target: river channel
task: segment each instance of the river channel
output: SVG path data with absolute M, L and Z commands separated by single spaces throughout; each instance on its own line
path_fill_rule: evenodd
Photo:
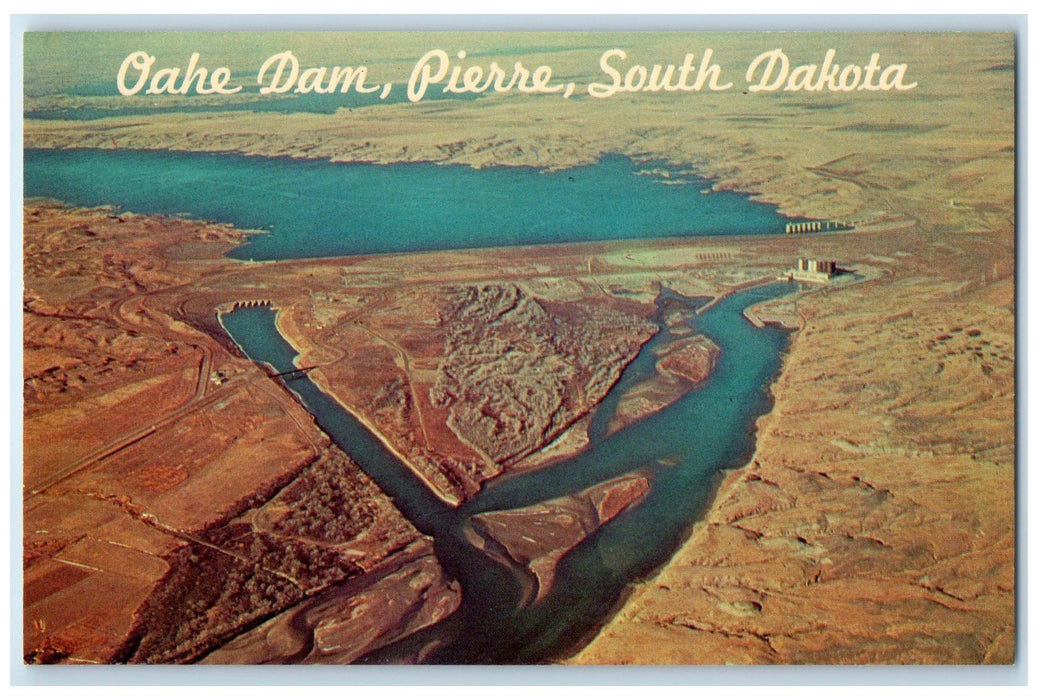
M 681 310 L 692 329 L 711 338 L 722 350 L 710 379 L 672 405 L 605 438 L 604 428 L 624 391 L 654 372 L 654 350 L 683 325 L 666 327 L 647 343 L 597 409 L 590 431 L 591 443 L 581 454 L 536 471 L 496 479 L 458 509 L 445 505 L 359 421 L 305 376 L 286 382 L 321 426 L 391 497 L 407 518 L 435 540 L 437 555 L 446 570 L 462 584 L 462 607 L 448 619 L 361 660 L 367 662 L 400 662 L 419 658 L 432 663 L 538 663 L 567 652 L 607 618 L 628 585 L 666 562 L 707 506 L 720 470 L 743 465 L 752 449 L 755 420 L 770 406 L 768 387 L 777 372 L 789 334 L 777 328 L 754 328 L 741 314 L 747 306 L 793 291 L 789 283 L 777 283 L 732 295 L 699 315 L 693 314 L 697 301 L 664 290 L 658 300 L 657 323 L 665 311 Z M 471 518 L 479 513 L 523 507 L 570 494 L 634 471 L 650 477 L 649 495 L 600 528 L 563 557 L 549 593 L 532 604 L 524 601 L 524 571 L 504 564 L 470 543 Z M 275 312 L 265 307 L 242 308 L 220 317 L 225 328 L 248 356 L 281 372 L 293 369 L 296 353 L 277 329 Z

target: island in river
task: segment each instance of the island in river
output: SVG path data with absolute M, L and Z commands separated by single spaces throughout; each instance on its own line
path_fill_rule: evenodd
M 224 258 L 243 233 L 223 225 L 29 201 L 25 208 L 24 654 L 29 662 L 193 661 L 353 661 L 445 620 L 461 603 L 462 588 L 442 568 L 431 543 L 266 371 L 243 357 L 216 320 L 239 304 L 270 304 L 313 380 L 356 414 L 448 505 L 463 503 L 496 477 L 550 463 L 582 450 L 593 409 L 655 330 L 651 318 L 661 286 L 689 297 L 718 297 L 741 283 L 781 273 L 802 257 L 836 261 L 855 276 L 759 307 L 754 315 L 796 328 L 748 464 L 723 478 L 710 508 L 671 562 L 635 588 L 586 648 L 556 655 L 581 663 L 1005 663 L 1014 656 L 1015 248 L 1012 36 L 884 37 L 910 60 L 928 99 L 776 97 L 767 101 L 721 94 L 697 121 L 679 119 L 680 103 L 663 99 L 647 123 L 641 102 L 562 102 L 550 123 L 535 117 L 543 105 L 495 100 L 355 109 L 347 129 L 338 116 L 247 113 L 113 116 L 101 122 L 26 120 L 26 146 L 211 150 L 383 162 L 419 160 L 564 168 L 613 152 L 691 162 L 719 188 L 753 192 L 793 216 L 857 221 L 853 234 L 605 242 L 250 264 Z M 482 516 L 481 530 L 503 559 L 533 571 L 530 600 L 549 584 L 555 558 L 652 487 L 634 478 L 576 503 L 545 502 L 543 508 Z M 628 422 L 669 403 L 711 364 L 704 342 L 664 353 L 656 383 L 634 388 L 621 415 Z M 535 547 L 508 529 L 545 526 L 558 536 Z M 521 403 L 499 377 L 513 377 L 540 399 Z M 715 37 L 737 49 L 746 39 Z M 848 46 L 876 38 L 843 36 Z M 567 372 L 537 372 L 546 362 Z

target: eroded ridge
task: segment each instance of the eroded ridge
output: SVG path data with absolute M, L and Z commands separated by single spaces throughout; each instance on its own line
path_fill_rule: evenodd
M 452 293 L 444 321 L 448 329 L 444 356 L 431 392 L 434 404 L 449 410 L 448 425 L 460 439 L 477 449 L 489 462 L 499 465 L 511 464 L 554 440 L 562 431 L 598 403 L 616 381 L 621 371 L 656 328 L 650 323 L 617 309 L 578 302 L 568 304 L 539 302 L 513 285 L 460 288 Z
M 296 347 L 308 348 L 298 362 L 322 365 L 311 377 L 370 428 L 445 501 L 458 504 L 478 492 L 484 483 L 545 447 L 596 406 L 657 327 L 647 320 L 654 308 L 649 304 L 620 299 L 592 288 L 559 286 L 534 296 L 512 281 L 465 284 L 402 286 L 380 290 L 379 296 L 351 311 L 347 306 L 331 314 L 320 308 L 312 313 L 322 326 L 315 334 L 309 311 L 293 308 L 280 324 Z

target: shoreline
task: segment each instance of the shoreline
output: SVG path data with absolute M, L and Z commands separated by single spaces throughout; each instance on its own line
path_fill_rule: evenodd
M 672 566 L 692 540 L 696 530 L 706 525 L 708 516 L 712 513 L 722 489 L 729 478 L 751 468 L 758 451 L 761 422 L 778 408 L 773 396 L 771 406 L 754 421 L 754 426 L 747 431 L 747 438 L 752 441 L 753 446 L 739 465 L 717 470 L 711 476 L 709 493 L 704 503 L 702 511 L 689 520 L 679 539 L 679 543 L 667 559 L 649 571 L 626 584 L 614 604 L 606 615 L 568 648 L 552 655 L 551 659 L 558 664 L 574 666 L 587 664 L 577 659 L 604 631 L 614 624 L 630 603 Z M 770 389 L 782 374 L 784 368 L 780 367 L 768 382 L 768 396 L 772 395 Z M 789 352 L 783 352 L 783 363 Z
M 628 160 L 633 165 L 659 164 L 667 184 L 695 186 L 701 194 L 720 192 L 734 192 L 758 202 L 778 207 L 778 203 L 762 197 L 760 193 L 734 187 L 722 187 L 716 178 L 700 173 L 697 163 L 672 161 L 661 155 L 652 156 L 639 151 L 632 153 L 621 150 L 603 150 L 586 157 L 561 158 L 553 163 L 536 165 L 528 163 L 505 160 L 491 164 L 475 163 L 462 160 L 453 160 L 452 156 L 411 158 L 380 155 L 369 158 L 340 158 L 333 155 L 311 153 L 310 149 L 287 153 L 273 149 L 261 150 L 238 148 L 219 148 L 202 144 L 198 147 L 180 147 L 167 145 L 118 147 L 104 142 L 96 145 L 60 145 L 33 143 L 29 134 L 29 142 L 23 144 L 23 150 L 54 151 L 96 151 L 101 152 L 130 151 L 238 157 L 248 159 L 260 158 L 272 160 L 318 162 L 340 165 L 383 166 L 412 164 L 442 167 L 461 167 L 478 171 L 491 169 L 514 170 L 526 170 L 537 173 L 556 173 L 599 164 L 604 157 L 618 157 Z M 24 122 L 29 130 L 47 131 L 43 126 L 50 123 L 60 126 L 77 125 L 82 123 L 75 120 L 47 120 L 30 118 Z M 651 177 L 657 173 L 643 170 L 633 171 L 637 177 Z M 247 117 L 251 112 L 220 112 L 221 115 Z M 106 117 L 95 121 L 104 122 L 109 121 L 116 122 L 125 117 Z M 681 180 L 671 180 L 669 176 L 675 173 L 686 173 Z M 100 124 L 103 129 L 119 128 L 123 124 Z M 171 113 L 158 116 L 154 121 L 161 122 L 163 118 L 177 115 Z

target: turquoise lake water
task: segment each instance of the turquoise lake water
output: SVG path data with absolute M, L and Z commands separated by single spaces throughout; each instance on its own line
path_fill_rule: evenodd
M 531 168 L 499 167 L 478 170 L 466 166 L 407 163 L 385 165 L 336 163 L 217 154 L 113 150 L 36 150 L 25 152 L 25 196 L 53 197 L 82 207 L 109 204 L 142 214 L 181 214 L 272 232 L 254 237 L 231 254 L 238 259 L 267 260 L 578 241 L 700 235 L 749 235 L 781 233 L 787 221 L 773 207 L 732 192 L 701 193 L 710 183 L 689 175 L 686 184 L 669 184 L 657 177 L 638 173 L 655 166 L 636 164 L 624 156 L 609 155 L 596 164 L 555 172 L 543 172 Z

